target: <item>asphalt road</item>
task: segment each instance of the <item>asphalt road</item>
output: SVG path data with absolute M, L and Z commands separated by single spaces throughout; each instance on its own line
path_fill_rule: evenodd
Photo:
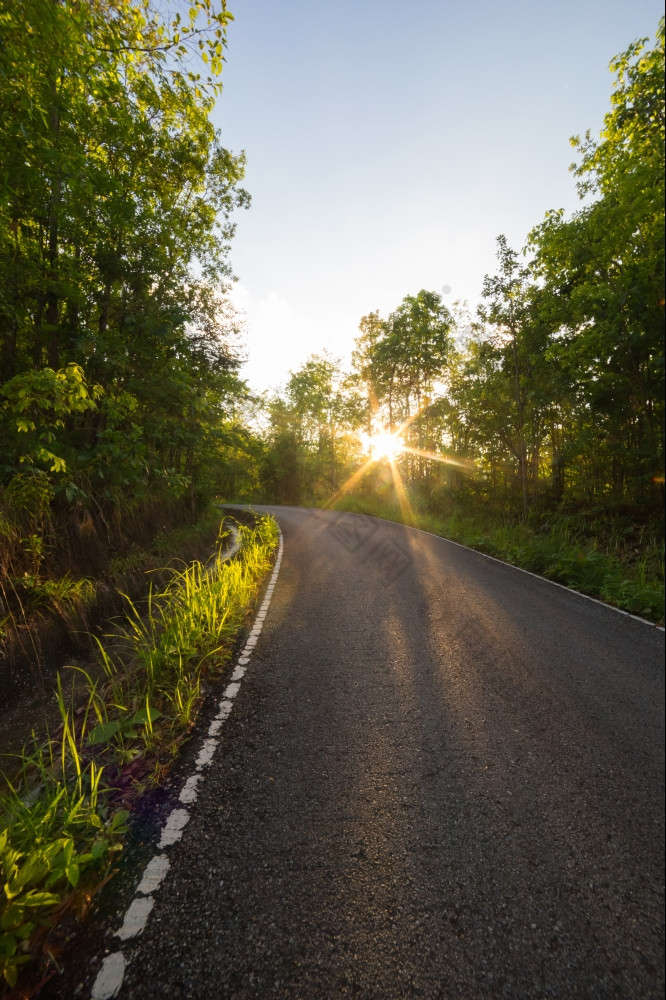
M 171 864 L 143 933 L 121 946 L 127 965 L 119 996 L 125 1000 L 200 998 L 295 1000 L 431 998 L 660 998 L 664 997 L 663 762 L 663 631 L 423 532 L 351 514 L 265 507 L 276 514 L 284 534 L 284 557 L 265 624 L 181 840 L 169 848 Z M 82 959 L 80 996 L 86 995 L 103 954 Z M 106 950 L 118 947 L 108 934 Z

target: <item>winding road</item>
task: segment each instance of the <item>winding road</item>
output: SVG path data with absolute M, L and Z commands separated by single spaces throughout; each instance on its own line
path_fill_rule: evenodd
M 122 952 L 121 1000 L 250 999 L 267 1000 L 533 998 L 664 998 L 664 814 L 664 631 L 423 531 L 358 515 L 268 506 L 285 536 L 281 567 L 244 674 L 200 782 L 180 839 L 158 847 L 161 824 L 193 766 L 213 710 L 190 747 L 158 818 L 137 817 L 124 878 L 127 899 L 100 906 L 98 943 L 80 944 L 64 976 L 51 982 L 49 996 L 111 996 L 111 987 L 93 983 L 104 957 Z M 170 863 L 143 931 L 120 942 L 115 936 L 148 857 L 161 853 Z

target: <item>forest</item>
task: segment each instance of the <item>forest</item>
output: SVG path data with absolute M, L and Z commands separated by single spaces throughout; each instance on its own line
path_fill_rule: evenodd
M 463 302 L 447 307 L 436 291 L 412 290 L 384 317 L 368 303 L 352 359 L 312 356 L 277 393 L 254 395 L 241 377 L 241 319 L 230 305 L 230 246 L 238 211 L 250 205 L 243 183 L 245 156 L 226 149 L 209 116 L 218 95 L 230 12 L 214 0 L 166 5 L 152 1 L 5 0 L 0 11 L 0 640 L 6 645 L 52 599 L 91 593 L 115 565 L 160 532 L 194 519 L 214 500 L 335 505 L 419 522 L 658 620 L 663 592 L 664 411 L 664 20 L 654 40 L 638 39 L 612 61 L 612 103 L 598 133 L 572 138 L 581 208 L 570 217 L 550 210 L 516 249 L 498 235 L 496 273 L 478 277 L 484 304 L 472 315 Z

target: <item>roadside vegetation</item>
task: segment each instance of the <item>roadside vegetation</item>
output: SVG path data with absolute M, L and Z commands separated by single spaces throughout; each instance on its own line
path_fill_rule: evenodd
M 126 615 L 116 623 L 109 642 L 98 640 L 99 679 L 95 679 L 76 667 L 57 676 L 57 695 L 61 724 L 50 734 L 34 732 L 23 753 L 7 768 L 0 800 L 0 862 L 4 885 L 0 903 L 0 972 L 9 988 L 15 986 L 21 966 L 41 958 L 43 966 L 57 946 L 48 933 L 67 910 L 85 911 L 93 895 L 107 877 L 112 857 L 121 849 L 129 812 L 138 795 L 161 782 L 193 725 L 202 702 L 204 684 L 220 676 L 231 655 L 234 642 L 257 595 L 277 544 L 277 525 L 265 516 L 252 528 L 239 524 L 240 550 L 236 558 L 225 561 L 220 548 L 209 563 L 195 562 L 171 571 L 165 584 L 138 606 L 128 600 Z M 77 699 L 69 696 L 70 673 L 83 674 L 84 688 L 77 686 Z
M 630 513 L 620 510 L 614 519 L 606 508 L 550 512 L 523 519 L 481 503 L 469 503 L 452 506 L 448 513 L 429 513 L 427 505 L 401 506 L 397 497 L 379 503 L 374 496 L 357 494 L 336 502 L 336 509 L 360 513 L 408 524 L 452 540 L 564 585 L 658 624 L 664 623 L 664 560 L 663 527 L 660 520 L 648 524 L 639 518 L 632 523 Z
M 41 658 L 39 643 L 28 640 L 35 619 L 52 614 L 83 628 L 97 578 L 104 575 L 109 562 L 149 543 L 156 532 L 194 518 L 212 497 L 243 495 L 248 435 L 239 418 L 248 389 L 239 378 L 238 319 L 229 305 L 231 215 L 250 201 L 241 185 L 245 158 L 226 149 L 210 121 L 231 16 L 223 2 L 162 3 L 107 0 L 94 3 L 5 0 L 0 17 L 0 677 L 27 635 L 31 656 Z

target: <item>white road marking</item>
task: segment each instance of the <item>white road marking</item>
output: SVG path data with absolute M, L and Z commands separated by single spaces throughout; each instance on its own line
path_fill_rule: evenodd
M 199 771 L 188 778 L 179 795 L 179 801 L 186 805 L 190 804 L 196 801 L 197 795 L 196 786 L 202 775 Z M 220 725 L 222 724 L 222 720 L 220 720 Z
M 188 805 L 196 801 L 197 795 L 196 785 L 202 777 L 201 769 L 210 763 L 218 743 L 217 737 L 222 724 L 228 718 L 254 647 L 260 634 L 263 622 L 256 622 L 244 649 L 238 659 L 236 668 L 220 702 L 216 718 L 211 722 L 208 732 L 209 739 L 204 740 L 195 764 L 197 771 L 188 778 L 179 795 L 179 802 Z M 125 914 L 123 924 L 116 935 L 126 941 L 142 932 L 155 902 L 151 893 L 158 889 L 167 873 L 170 864 L 167 855 L 155 855 L 145 869 L 137 890 L 142 895 L 135 897 Z M 92 989 L 91 1000 L 110 1000 L 117 996 L 123 981 L 126 963 L 123 953 L 119 951 L 105 957 Z M 190 816 L 186 809 L 174 808 L 167 819 L 162 831 L 158 847 L 162 849 L 171 845 L 179 840 Z M 283 537 L 280 531 L 277 557 L 265 596 L 259 613 L 264 619 L 270 602 L 281 563 L 283 548 Z
M 414 527 L 410 529 L 438 539 L 451 545 L 459 547 L 472 552 L 484 558 L 508 567 L 518 572 L 523 573 L 551 586 L 558 588 L 597 604 L 612 612 L 615 612 L 665 632 L 665 628 L 639 616 L 593 597 L 566 585 L 562 584 L 493 556 L 443 536 L 437 535 L 424 529 Z M 359 516 L 380 520 L 372 515 L 359 514 Z M 389 522 L 398 524 L 401 522 Z
M 115 952 L 105 957 L 92 989 L 91 1000 L 110 1000 L 116 996 L 122 984 L 125 967 L 125 961 L 122 952 Z
M 137 892 L 146 895 L 152 894 L 159 888 L 169 868 L 170 863 L 168 857 L 163 854 L 161 855 L 155 855 L 148 864 L 144 872 L 143 877 L 137 888 Z
M 210 764 L 214 755 L 218 743 L 217 739 L 209 738 L 204 743 L 195 762 L 195 766 L 198 770 Z
M 154 904 L 153 896 L 149 895 L 147 896 L 141 896 L 134 899 L 125 914 L 123 925 L 117 933 L 117 936 L 122 940 L 127 940 L 136 936 L 142 932 Z
M 157 847 L 161 848 L 169 846 L 176 842 L 181 838 L 183 829 L 188 822 L 190 817 L 188 812 L 184 809 L 174 808 L 170 814 L 162 831 L 161 837 Z

